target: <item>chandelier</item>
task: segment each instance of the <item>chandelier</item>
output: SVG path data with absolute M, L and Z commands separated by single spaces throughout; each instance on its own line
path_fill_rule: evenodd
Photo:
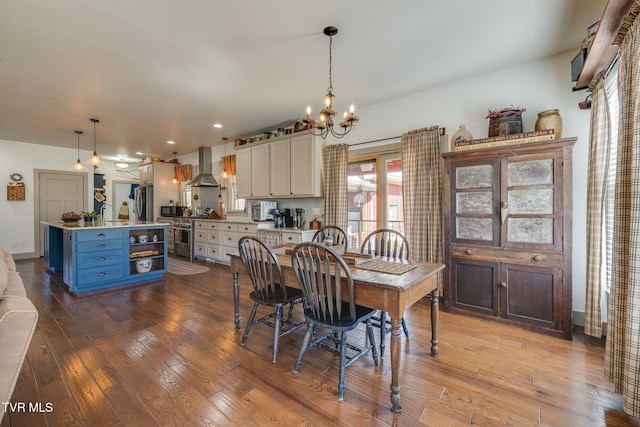
M 354 113 L 355 109 L 352 103 L 348 114 L 345 110 L 342 121 L 337 125 L 343 130 L 334 129 L 334 117 L 336 113 L 333 108 L 333 102 L 335 97 L 333 93 L 332 80 L 332 42 L 333 38 L 338 32 L 338 28 L 334 26 L 324 27 L 324 34 L 329 36 L 329 85 L 325 99 L 325 106 L 320 112 L 320 118 L 317 122 L 311 115 L 311 110 L 310 106 L 307 107 L 306 114 L 301 121 L 308 126 L 309 132 L 326 140 L 329 133 L 336 138 L 342 138 L 353 128 L 360 118 Z

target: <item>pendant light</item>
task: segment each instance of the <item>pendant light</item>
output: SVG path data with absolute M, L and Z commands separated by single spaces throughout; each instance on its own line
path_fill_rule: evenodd
M 226 164 L 225 166 L 227 154 L 227 142 L 228 138 L 227 137 L 223 137 L 224 144 L 225 150 L 225 154 L 223 158 L 221 163 L 222 163 L 223 170 L 221 173 L 221 178 L 224 179 L 228 178 L 229 175 L 226 169 Z
M 74 171 L 84 172 L 87 171 L 86 167 L 82 164 L 79 157 L 80 157 L 79 148 L 80 143 L 79 141 L 80 135 L 84 132 L 78 130 L 74 131 L 77 135 L 77 141 L 78 139 L 77 146 L 78 156 L 77 161 L 70 169 Z
M 92 157 L 85 162 L 86 165 L 89 165 L 98 166 L 102 164 L 102 160 L 98 157 L 96 149 L 96 123 L 99 123 L 99 120 L 93 118 L 89 120 L 94 123 L 94 151 Z

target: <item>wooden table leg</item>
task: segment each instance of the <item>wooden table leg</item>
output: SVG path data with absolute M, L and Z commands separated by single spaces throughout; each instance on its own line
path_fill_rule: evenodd
M 437 288 L 430 293 L 431 303 L 431 325 L 432 329 L 431 350 L 431 357 L 438 357 L 439 353 L 438 344 L 438 336 L 439 314 L 439 289 Z
M 399 371 L 400 369 L 401 345 L 401 336 L 402 332 L 401 327 L 401 322 L 402 318 L 397 316 L 391 318 L 390 348 L 392 379 L 390 387 L 391 391 L 390 395 L 391 405 L 391 412 L 401 412 L 402 410 L 400 403 Z
M 239 304 L 240 306 L 239 297 L 240 299 L 239 290 L 239 274 L 237 271 L 233 273 L 233 288 L 234 310 L 234 317 L 235 329 L 240 329 L 240 309 Z

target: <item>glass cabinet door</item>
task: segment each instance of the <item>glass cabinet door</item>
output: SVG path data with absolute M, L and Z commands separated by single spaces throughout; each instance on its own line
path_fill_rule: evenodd
M 499 178 L 500 167 L 497 161 L 490 160 L 488 161 L 471 163 L 467 162 L 456 164 L 452 171 L 452 186 L 454 196 L 451 200 L 452 222 L 451 227 L 454 241 L 461 242 L 470 242 L 479 244 L 496 245 L 499 241 L 499 225 L 496 219 L 496 212 L 499 194 L 496 182 Z
M 503 182 L 500 209 L 500 218 L 502 226 L 502 245 L 506 247 L 515 247 L 547 249 L 551 250 L 557 242 L 556 232 L 559 208 L 556 195 L 556 182 L 559 172 L 558 165 L 554 155 L 540 154 L 541 155 L 514 156 L 504 159 L 503 166 Z

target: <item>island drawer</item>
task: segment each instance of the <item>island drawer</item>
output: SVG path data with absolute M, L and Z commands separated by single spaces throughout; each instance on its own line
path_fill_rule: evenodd
M 207 242 L 211 244 L 219 244 L 221 239 L 221 235 L 219 231 L 209 231 L 207 234 Z
M 122 263 L 123 258 L 122 255 L 122 251 L 118 250 L 114 250 L 110 251 L 94 252 L 83 253 L 79 253 L 77 257 L 79 269 L 99 266 L 104 265 L 117 264 Z
M 240 236 L 249 235 L 255 235 L 257 232 L 257 225 L 255 224 L 241 224 L 238 226 L 238 230 L 240 234 Z
M 113 239 L 123 239 L 123 233 L 121 229 L 95 229 L 93 230 L 81 230 L 77 232 L 76 236 L 77 242 L 94 241 L 106 240 Z
M 93 285 L 100 283 L 118 280 L 122 278 L 123 274 L 123 269 L 122 265 L 110 265 L 106 266 L 83 269 L 78 270 L 77 281 L 77 287 L 81 287 L 84 285 Z
M 219 228 L 223 231 L 233 232 L 237 232 L 239 228 L 239 224 L 235 223 L 221 223 L 221 228 Z
M 78 255 L 83 252 L 100 251 L 106 251 L 114 249 L 119 249 L 123 247 L 123 242 L 121 238 L 117 240 L 91 241 L 86 241 L 78 243 L 77 248 Z

